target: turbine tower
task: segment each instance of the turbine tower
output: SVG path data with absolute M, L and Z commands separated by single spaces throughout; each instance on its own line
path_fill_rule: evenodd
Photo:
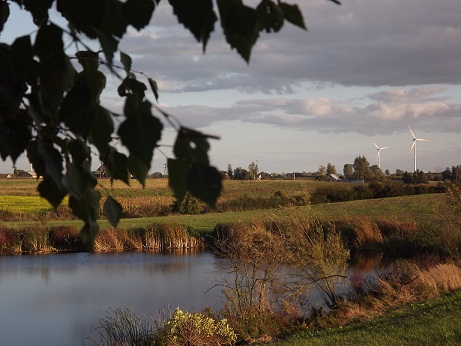
M 386 149 L 390 147 L 379 147 L 374 141 L 373 143 L 375 146 L 377 150 L 377 156 L 378 166 L 380 169 L 380 151 Z
M 417 138 L 411 129 L 409 125 L 408 126 L 408 127 L 412 135 L 413 139 L 413 143 L 411 147 L 409 152 L 411 153 L 411 152 L 414 148 L 414 172 L 418 171 L 417 170 L 416 157 L 416 142 L 419 141 L 430 141 L 427 139 Z

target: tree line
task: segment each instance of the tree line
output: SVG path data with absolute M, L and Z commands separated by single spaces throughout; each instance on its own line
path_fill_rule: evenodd
M 321 164 L 316 172 L 297 172 L 269 173 L 259 170 L 258 164 L 253 162 L 246 168 L 239 166 L 233 169 L 229 163 L 227 171 L 220 171 L 221 175 L 223 179 L 242 180 L 271 179 L 289 180 L 298 179 L 313 179 L 321 181 L 329 180 L 331 175 L 336 175 L 343 181 L 362 181 L 368 183 L 383 183 L 391 180 L 400 181 L 407 184 L 425 184 L 431 181 L 456 181 L 461 180 L 461 165 L 454 166 L 445 168 L 443 172 L 425 172 L 418 170 L 415 172 L 409 172 L 398 169 L 393 174 L 387 169 L 383 172 L 378 165 L 371 165 L 365 156 L 357 156 L 352 163 L 344 164 L 342 172 L 339 172 L 333 164 L 329 163 L 325 166 Z

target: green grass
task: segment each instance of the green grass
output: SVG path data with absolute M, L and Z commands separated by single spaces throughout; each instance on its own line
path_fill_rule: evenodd
M 0 195 L 0 210 L 6 210 L 10 212 L 19 213 L 39 213 L 43 211 L 48 211 L 53 209 L 48 201 L 38 196 L 23 196 L 11 195 L 7 196 L 3 195 Z
M 194 229 L 201 232 L 211 232 L 217 223 L 222 223 L 257 220 L 261 219 L 265 220 L 275 215 L 283 215 L 292 210 L 296 210 L 301 213 L 316 215 L 320 215 L 324 218 L 337 218 L 343 216 L 355 216 L 364 215 L 374 218 L 386 216 L 391 216 L 412 217 L 416 219 L 423 218 L 428 218 L 432 215 L 437 215 L 444 202 L 444 194 L 429 194 L 381 199 L 357 201 L 344 202 L 316 205 L 305 207 L 286 208 L 236 212 L 212 213 L 197 215 L 175 215 L 159 217 L 152 217 L 125 219 L 120 220 L 119 227 L 125 229 L 140 228 L 145 227 L 154 223 L 177 223 L 189 226 Z M 78 220 L 70 221 L 56 221 L 50 220 L 47 225 L 51 226 L 64 225 L 79 228 L 82 226 L 82 222 Z M 2 222 L 1 224 L 8 227 L 19 228 L 32 225 L 35 222 Z M 111 227 L 108 222 L 100 219 L 99 224 L 102 229 Z
M 333 345 L 350 346 L 411 345 L 461 345 L 461 289 L 431 300 L 410 304 L 390 314 L 377 318 L 365 323 L 356 323 L 346 326 L 315 332 L 304 332 L 290 337 L 285 340 L 270 344 L 274 346 Z

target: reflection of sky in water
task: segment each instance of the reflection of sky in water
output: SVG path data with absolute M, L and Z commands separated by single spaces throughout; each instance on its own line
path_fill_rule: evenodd
M 98 332 L 90 333 L 92 327 L 112 308 L 133 307 L 137 315 L 151 316 L 157 318 L 161 310 L 174 309 L 179 306 L 184 310 L 198 311 L 206 307 L 220 308 L 222 300 L 221 287 L 211 288 L 216 284 L 223 283 L 228 272 L 226 261 L 215 257 L 209 253 L 197 253 L 189 255 L 134 253 L 92 254 L 91 253 L 30 256 L 12 256 L 0 257 L 0 345 L 89 345 L 88 336 L 98 339 Z M 355 269 L 349 269 L 346 275 L 375 275 L 375 268 L 382 266 L 382 257 L 357 258 L 355 262 Z M 311 292 L 310 297 L 318 307 L 322 297 L 319 292 Z M 345 280 L 347 287 L 336 288 L 340 291 L 349 290 L 349 280 Z
M 221 301 L 220 289 L 214 289 L 207 292 L 214 284 L 216 270 L 215 263 L 221 261 L 208 253 L 181 256 L 138 253 L 106 254 L 82 254 L 0 257 L 0 327 L 1 343 L 7 345 L 45 344 L 50 345 L 82 345 L 85 336 L 109 308 L 126 307 L 133 307 L 137 314 L 157 317 L 160 310 L 180 306 L 183 310 L 196 311 L 208 306 L 219 308 Z

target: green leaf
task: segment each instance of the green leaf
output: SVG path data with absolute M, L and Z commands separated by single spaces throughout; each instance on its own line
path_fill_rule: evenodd
M 112 35 L 100 30 L 95 30 L 97 34 L 97 36 L 99 40 L 104 54 L 106 58 L 107 64 L 110 69 L 112 69 L 113 57 L 118 48 L 119 40 L 112 36 Z
M 23 110 L 18 113 L 16 118 L 12 119 L 7 119 L 0 123 L 0 156 L 4 161 L 9 155 L 14 163 L 17 159 L 24 151 L 25 151 L 32 137 L 30 125 L 29 126 L 30 120 L 27 112 Z
M 97 69 L 99 65 L 99 54 L 98 52 L 88 51 L 79 51 L 75 54 L 80 65 L 85 69 Z
M 38 84 L 32 87 L 31 99 L 38 103 L 30 102 L 34 109 L 39 114 L 46 112 L 50 118 L 53 118 L 61 103 L 64 95 L 72 83 L 75 71 L 64 52 L 62 37 L 62 30 L 54 24 L 41 26 L 39 30 L 35 41 L 34 50 L 35 54 L 40 58 L 40 63 L 38 66 Z
M 120 86 L 119 86 L 117 90 L 119 95 L 123 97 L 129 95 L 127 94 L 132 94 L 137 95 L 140 99 L 144 99 L 145 95 L 145 92 L 147 89 L 144 83 L 140 82 L 130 73 L 122 82 Z
M 92 159 L 91 158 L 91 154 L 90 149 L 86 143 L 85 141 L 74 139 L 76 140 L 70 140 L 68 144 L 67 143 L 67 148 L 69 151 L 72 157 L 73 161 L 76 165 L 80 166 L 82 165 L 84 161 Z
M 151 18 L 156 5 L 156 3 L 152 0 L 127 0 L 122 7 L 122 13 L 127 22 L 134 27 L 139 31 L 140 30 L 149 24 Z
M 260 30 L 264 30 L 269 33 L 270 32 L 278 32 L 283 27 L 284 21 L 284 14 L 283 10 L 272 1 L 270 0 L 264 0 L 257 6 L 258 24 Z
M 54 68 L 63 72 L 67 70 L 66 56 L 64 51 L 64 47 L 62 37 L 62 29 L 57 26 L 53 24 L 41 26 L 39 30 L 35 41 L 34 48 L 35 54 L 40 58 L 40 62 L 46 64 L 53 63 Z
M 170 188 L 172 189 L 175 196 L 179 203 L 181 203 L 187 191 L 186 182 L 186 177 L 190 166 L 186 163 L 182 161 L 175 159 L 170 159 L 170 157 L 167 161 L 168 173 L 168 180 Z
M 294 25 L 304 29 L 307 29 L 305 25 L 302 13 L 297 5 L 292 5 L 284 3 L 279 1 L 279 5 L 280 7 L 283 11 L 285 19 Z
M 49 17 L 48 15 L 48 11 L 51 7 L 51 6 L 54 1 L 55 0 L 24 0 L 22 1 L 24 5 L 26 10 L 32 14 L 34 23 L 39 26 L 42 23 L 47 21 Z
M 78 197 L 74 195 L 70 195 L 69 200 L 69 206 L 72 210 L 73 214 L 80 218 L 82 220 L 87 220 L 96 221 L 97 219 L 99 207 L 100 197 L 100 192 L 92 188 L 88 187 L 81 191 Z
M 70 194 L 79 199 L 80 199 L 83 193 L 88 189 L 92 189 L 96 186 L 97 182 L 96 178 L 93 174 L 90 169 L 90 161 L 85 161 L 80 164 L 76 162 L 67 161 L 66 168 L 66 173 L 63 179 L 64 186 L 66 187 Z
M 45 162 L 43 158 L 43 155 L 40 154 L 38 150 L 38 145 L 39 141 L 37 140 L 34 140 L 30 141 L 27 147 L 27 156 L 29 161 L 33 166 L 35 173 L 36 171 L 37 177 L 43 176 L 41 177 L 44 177 L 47 175 L 46 171 Z
M 84 225 L 80 231 L 80 236 L 82 240 L 88 251 L 92 252 L 93 250 L 94 252 L 94 243 L 97 236 L 99 230 L 99 226 L 96 222 L 92 220 L 88 220 Z
M 178 131 L 177 137 L 174 146 L 173 151 L 175 155 L 178 159 L 188 163 L 194 164 L 207 165 L 209 164 L 208 151 L 210 148 L 207 138 L 207 136 L 198 131 L 182 127 Z
M 98 114 L 102 112 L 99 102 L 99 97 L 105 86 L 106 78 L 102 72 L 91 69 L 87 69 L 78 74 L 74 84 L 63 100 L 59 115 L 61 120 L 75 133 L 80 135 L 84 138 L 87 138 L 92 129 L 94 121 Z
M 232 48 L 235 48 L 245 61 L 248 63 L 251 55 L 251 51 L 259 36 L 258 20 L 256 10 L 244 5 L 241 0 L 217 0 L 221 21 L 221 25 L 223 29 L 226 40 Z
M 41 197 L 45 198 L 53 207 L 55 209 L 61 204 L 66 194 L 64 190 L 54 182 L 54 180 L 48 177 L 44 177 L 44 178 L 39 184 L 37 189 Z
M 211 206 L 215 206 L 218 198 L 222 190 L 222 181 L 220 173 L 215 167 L 198 165 L 194 165 L 187 171 L 186 182 L 186 186 L 188 190 L 195 197 L 200 199 Z
M 169 0 L 169 1 L 173 8 L 174 13 L 177 17 L 179 22 L 183 24 L 186 28 L 190 30 L 198 42 L 203 42 L 203 50 L 204 52 L 211 33 L 214 29 L 214 24 L 217 20 L 217 16 L 213 10 L 213 4 L 212 0 L 197 0 L 193 1 L 187 0 Z
M 150 168 L 150 164 L 151 163 L 147 164 L 139 159 L 138 157 L 134 155 L 130 155 L 128 158 L 128 168 L 131 173 L 140 183 L 144 188 L 145 186 L 145 180 L 148 172 Z
M 4 1 L 0 2 L 0 33 L 3 29 L 4 25 L 7 21 L 10 14 L 9 6 L 8 2 Z
M 122 52 L 120 52 L 120 59 L 124 67 L 125 71 L 127 75 L 131 72 L 132 60 L 130 56 Z
M 156 81 L 151 79 L 152 78 L 148 78 L 148 80 L 149 84 L 157 102 L 158 102 L 159 96 L 158 90 L 158 86 Z
M 93 118 L 93 122 L 91 130 L 88 138 L 89 142 L 96 146 L 101 156 L 105 156 L 109 146 L 109 144 L 112 139 L 112 134 L 114 130 L 114 124 L 112 118 L 107 110 L 99 106 L 94 108 Z
M 123 14 L 123 3 L 118 0 L 105 0 L 106 5 L 104 13 L 99 29 L 102 31 L 115 36 L 119 38 L 122 38 L 126 31 L 128 24 Z
M 58 9 L 62 14 L 77 31 L 85 33 L 90 38 L 95 39 L 97 36 L 95 29 L 100 27 L 105 13 L 106 5 L 106 1 L 96 0 L 67 0 L 59 2 Z
M 161 122 L 151 114 L 151 104 L 147 101 L 142 101 L 134 95 L 128 95 L 126 101 L 124 109 L 126 120 L 120 126 L 117 133 L 121 138 L 122 144 L 126 146 L 130 152 L 130 156 L 135 156 L 145 166 L 149 168 L 153 155 L 153 151 L 157 143 L 160 139 L 163 126 Z M 137 176 L 138 180 L 141 177 Z
M 46 174 L 44 175 L 49 175 L 54 181 L 58 186 L 61 186 L 62 172 L 63 168 L 62 161 L 62 157 L 58 150 L 53 147 L 52 144 L 47 143 L 42 140 L 38 140 L 38 152 L 42 157 L 43 161 L 45 165 Z
M 23 77 L 26 73 L 31 68 L 33 61 L 33 54 L 32 45 L 30 40 L 30 36 L 23 36 L 16 39 L 11 46 L 12 50 L 12 58 L 14 66 L 15 75 L 19 78 Z
M 106 166 L 110 174 L 111 180 L 118 179 L 124 182 L 129 186 L 128 163 L 128 159 L 126 155 L 118 152 L 115 148 L 110 147 L 106 156 L 101 158 L 103 162 Z
M 117 225 L 120 220 L 122 212 L 122 208 L 120 204 L 113 198 L 110 196 L 108 196 L 104 204 L 103 209 L 104 213 L 106 216 L 108 220 L 113 227 L 117 227 Z

